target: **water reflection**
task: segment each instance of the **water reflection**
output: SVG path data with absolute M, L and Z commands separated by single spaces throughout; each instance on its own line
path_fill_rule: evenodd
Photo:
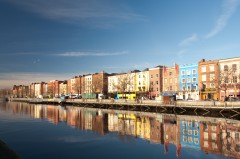
M 175 147 L 176 156 L 181 156 L 182 147 L 187 147 L 201 150 L 207 154 L 218 154 L 229 157 L 240 158 L 240 142 L 239 138 L 240 130 L 240 121 L 220 118 L 176 115 L 170 114 L 151 113 L 135 112 L 99 109 L 84 108 L 69 106 L 63 107 L 59 106 L 45 105 L 31 105 L 24 103 L 8 103 L 4 105 L 1 105 L 0 110 L 20 114 L 29 115 L 33 118 L 40 119 L 46 119 L 50 122 L 56 124 L 60 122 L 65 122 L 70 126 L 77 129 L 94 131 L 102 135 L 113 132 L 123 135 L 128 135 L 147 140 L 152 143 L 164 145 L 164 152 L 168 154 L 170 145 L 174 145 Z

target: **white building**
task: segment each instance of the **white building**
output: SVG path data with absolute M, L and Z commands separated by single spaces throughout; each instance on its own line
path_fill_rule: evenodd
M 220 87 L 220 99 L 224 99 L 225 96 L 228 97 L 236 97 L 240 98 L 240 57 L 236 58 L 231 58 L 219 60 L 219 67 L 220 73 L 219 77 Z M 225 89 L 226 90 L 226 96 L 225 94 Z M 226 83 L 226 87 L 224 86 Z

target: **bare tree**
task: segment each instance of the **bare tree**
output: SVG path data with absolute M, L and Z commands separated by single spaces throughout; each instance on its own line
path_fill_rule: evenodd
M 53 94 L 55 93 L 54 82 L 52 81 L 51 80 L 48 84 L 47 93 L 51 99 L 52 98 L 56 95 Z
M 229 67 L 225 65 L 223 70 L 220 70 L 219 73 L 218 81 L 216 82 L 217 84 L 215 87 L 216 89 L 224 92 L 225 100 L 227 97 L 227 93 L 229 90 L 233 90 L 233 88 L 236 95 L 236 90 L 239 89 L 240 74 L 238 74 L 235 68 L 231 67 Z M 214 80 L 211 81 L 215 82 Z
M 131 73 L 127 73 L 129 74 L 123 74 L 118 76 L 118 83 L 113 85 L 115 86 L 114 87 L 119 91 L 120 91 L 121 94 L 125 96 L 126 99 L 126 93 L 131 91 L 131 87 L 133 87 L 133 75 L 132 77 Z
M 96 93 L 101 93 L 103 90 L 103 82 L 104 84 L 102 75 L 97 75 L 93 77 L 92 85 L 92 89 L 93 93 L 98 94 Z
M 74 93 L 75 91 L 78 95 L 78 98 L 80 96 L 81 92 L 81 77 L 76 77 L 75 79 L 75 83 L 74 90 L 75 88 Z

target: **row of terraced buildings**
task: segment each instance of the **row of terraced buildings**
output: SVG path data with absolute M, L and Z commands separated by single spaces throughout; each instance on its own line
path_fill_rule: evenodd
M 140 97 L 144 97 L 153 99 L 159 96 L 176 96 L 177 99 L 188 100 L 224 100 L 229 99 L 236 100 L 240 100 L 240 57 L 232 58 L 217 60 L 207 60 L 203 59 L 197 63 L 180 65 L 176 64 L 171 67 L 160 65 L 152 68 L 148 68 L 142 71 L 134 70 L 127 73 L 114 73 L 110 74 L 103 71 L 98 73 L 76 76 L 70 79 L 62 81 L 58 80 L 54 80 L 46 82 L 32 83 L 28 86 L 20 85 L 14 85 L 12 92 L 13 97 L 37 97 L 41 96 L 46 97 L 59 97 L 60 95 L 73 94 L 81 95 L 82 98 L 96 98 L 99 94 L 114 98 L 113 97 L 119 93 L 136 93 L 136 98 Z

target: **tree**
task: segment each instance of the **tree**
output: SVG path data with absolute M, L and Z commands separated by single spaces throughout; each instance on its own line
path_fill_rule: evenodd
M 92 87 L 92 92 L 96 94 L 98 93 L 102 93 L 103 89 L 103 79 L 102 75 L 95 75 L 97 76 L 93 76 Z
M 118 76 L 118 83 L 116 84 L 114 84 L 114 86 L 121 94 L 125 96 L 126 99 L 126 93 L 131 91 L 132 89 L 133 91 L 134 85 L 133 87 L 134 81 L 133 83 L 134 75 L 132 73 L 128 73 L 126 74 L 122 74 Z
M 240 83 L 239 84 L 240 75 L 234 67 L 229 67 L 226 65 L 225 65 L 223 70 L 220 70 L 218 79 L 217 83 L 218 83 L 215 87 L 216 89 L 220 89 L 219 90 L 224 92 L 224 96 L 226 100 L 227 96 L 227 92 L 230 90 L 234 90 L 235 95 L 236 93 L 237 88 L 239 91 L 239 87 Z
M 78 98 L 80 96 L 81 92 L 81 77 L 75 77 L 74 93 L 75 91 L 78 95 Z

